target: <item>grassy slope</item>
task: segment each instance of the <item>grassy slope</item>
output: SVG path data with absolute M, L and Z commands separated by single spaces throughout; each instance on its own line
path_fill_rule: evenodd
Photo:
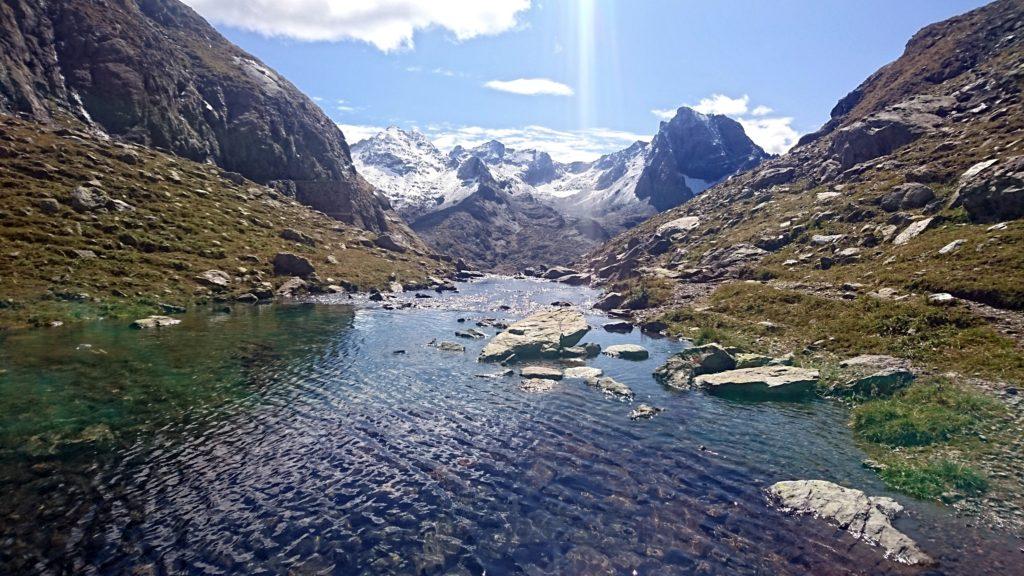
M 277 287 L 284 279 L 273 275 L 270 263 L 275 253 L 286 251 L 308 257 L 325 283 L 349 282 L 363 289 L 385 286 L 392 279 L 411 283 L 446 271 L 443 265 L 419 253 L 400 254 L 360 244 L 373 235 L 329 218 L 267 188 L 248 182 L 238 185 L 220 177 L 220 169 L 148 150 L 104 141 L 80 132 L 53 129 L 3 116 L 0 127 L 0 328 L 108 316 L 129 317 L 158 312 L 157 302 L 185 305 L 207 302 L 215 295 L 195 281 L 195 275 L 214 268 L 236 275 L 232 288 L 219 296 L 228 298 L 251 290 L 253 283 L 262 278 Z M 98 181 L 106 195 L 134 206 L 131 212 L 76 212 L 68 206 L 71 191 L 90 181 Z M 315 247 L 283 239 L 279 234 L 287 227 L 316 238 Z M 56 199 L 62 206 L 57 214 L 45 214 L 37 203 L 43 197 Z M 73 250 L 91 250 L 98 257 L 87 259 L 75 257 Z M 260 263 L 242 258 L 255 255 Z
M 818 169 L 828 161 L 831 134 L 714 188 L 687 204 L 658 216 L 616 238 L 590 256 L 595 272 L 610 263 L 627 264 L 628 274 L 605 280 L 605 287 L 631 296 L 648 295 L 648 308 L 635 314 L 641 319 L 663 319 L 673 334 L 701 341 L 718 341 L 761 353 L 797 353 L 797 362 L 821 368 L 826 379 L 839 377 L 834 367 L 844 358 L 866 353 L 888 354 L 912 359 L 924 373 L 908 392 L 855 406 L 851 425 L 866 451 L 885 465 L 879 474 L 893 487 L 923 498 L 939 498 L 953 491 L 970 497 L 986 490 L 992 501 L 1010 501 L 1018 512 L 1024 509 L 1024 450 L 1019 439 L 1023 427 L 1017 408 L 1007 410 L 1001 401 L 1024 382 L 1024 336 L 1018 328 L 1024 304 L 1024 221 L 1009 221 L 1004 229 L 991 229 L 991 223 L 971 223 L 962 209 L 936 204 L 932 208 L 885 212 L 878 201 L 895 186 L 911 181 L 910 172 L 927 168 L 927 182 L 941 201 L 953 195 L 959 175 L 979 161 L 1022 154 L 1024 63 L 1020 42 L 995 29 L 1013 22 L 1000 14 L 1020 9 L 1006 2 L 926 30 L 909 47 L 906 55 L 865 82 L 866 95 L 850 114 L 836 120 L 841 127 L 916 94 L 952 95 L 965 88 L 976 94 L 961 109 L 978 109 L 948 116 L 937 131 L 837 178 L 821 178 Z M 703 268 L 708 253 L 802 227 L 790 243 L 709 286 L 687 283 L 688 270 Z M 682 216 L 698 216 L 702 224 L 695 230 L 673 238 L 673 246 L 659 254 L 635 252 L 650 242 L 659 226 Z M 1002 309 L 995 311 L 1018 321 L 1018 327 L 990 324 L 975 305 L 939 308 L 925 304 L 925 295 L 939 291 Z M 899 231 L 923 217 L 936 217 L 929 229 L 903 246 L 897 246 L 877 232 L 892 224 Z M 901 439 L 882 441 L 886 430 L 936 430 L 953 415 L 959 424 L 923 443 Z M 795 180 L 755 191 L 748 185 L 766 170 L 779 166 L 796 167 Z M 959 58 L 979 57 L 962 73 L 935 83 L 922 77 L 952 70 Z M 854 260 L 824 268 L 821 260 L 853 246 L 861 251 Z M 835 245 L 819 246 L 810 241 L 815 234 L 843 234 Z M 900 300 L 868 296 L 884 287 L 896 291 Z M 938 250 L 955 240 L 965 241 L 959 249 L 943 256 Z M 657 272 L 679 273 L 679 280 L 661 278 Z M 981 84 L 1001 92 L 986 96 Z

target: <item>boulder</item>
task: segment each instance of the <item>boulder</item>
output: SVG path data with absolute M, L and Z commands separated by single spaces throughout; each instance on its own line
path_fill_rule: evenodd
M 933 217 L 929 217 L 918 220 L 914 222 L 896 236 L 893 241 L 893 244 L 897 246 L 907 244 L 909 241 L 918 236 L 931 226 L 934 219 Z
M 794 179 L 797 173 L 795 167 L 779 167 L 760 171 L 749 183 L 750 187 L 756 190 L 760 190 L 774 186 L 788 183 Z
M 929 187 L 923 184 L 917 183 L 909 183 L 894 187 L 891 191 L 882 198 L 880 203 L 880 207 L 887 212 L 894 212 L 900 210 L 909 210 L 922 208 L 932 201 L 935 197 L 934 191 Z
M 315 273 L 315 269 L 311 262 L 304 257 L 290 253 L 284 252 L 275 255 L 272 262 L 275 275 L 304 277 L 308 277 Z
M 768 365 L 772 362 L 773 358 L 769 356 L 752 353 L 739 353 L 735 355 L 736 369 L 753 368 L 760 367 Z
M 514 355 L 518 359 L 535 358 L 540 356 L 545 349 L 557 351 L 562 348 L 575 346 L 590 329 L 582 313 L 573 308 L 558 307 L 540 311 L 510 325 L 508 329 L 496 335 L 485 347 L 479 356 L 481 361 L 500 361 Z
M 307 283 L 301 278 L 297 277 L 293 277 L 284 282 L 277 290 L 277 295 L 287 298 L 291 298 L 308 289 Z
M 108 200 L 101 192 L 95 189 L 84 186 L 78 186 L 71 194 L 70 205 L 76 212 L 87 212 L 101 209 L 105 207 Z
M 700 218 L 693 216 L 688 216 L 672 220 L 660 226 L 656 229 L 656 236 L 662 238 L 668 238 L 675 234 L 680 233 L 687 232 L 700 226 Z
M 390 234 L 385 234 L 377 237 L 374 241 L 375 245 L 383 249 L 394 252 L 401 253 L 408 252 L 409 248 L 402 240 L 395 236 Z
M 563 371 L 559 369 L 545 366 L 526 366 L 521 369 L 520 374 L 524 379 L 538 379 L 561 380 L 563 377 Z
M 590 284 L 592 277 L 588 274 L 580 274 L 571 274 L 559 277 L 555 280 L 558 282 L 573 286 L 581 286 Z
M 966 239 L 958 239 L 949 243 L 939 250 L 938 253 L 941 255 L 947 255 L 954 252 L 959 249 L 962 245 L 966 243 Z
M 715 394 L 779 397 L 804 395 L 812 391 L 819 378 L 819 372 L 815 370 L 785 366 L 766 366 L 762 367 L 731 370 L 717 373 L 695 376 L 693 383 L 695 387 L 705 389 Z
M 935 293 L 929 295 L 927 299 L 928 304 L 936 306 L 951 306 L 956 304 L 957 299 L 952 294 L 946 293 Z
M 654 378 L 663 384 L 678 389 L 687 389 L 692 387 L 694 378 L 701 375 L 736 369 L 736 359 L 728 352 L 718 344 L 712 343 L 687 349 L 668 358 L 666 362 L 653 373 Z
M 917 376 L 910 369 L 902 367 L 887 367 L 871 373 L 853 378 L 832 388 L 833 394 L 865 397 L 886 397 L 909 386 Z
M 211 288 L 219 290 L 226 289 L 231 283 L 231 276 L 226 272 L 214 269 L 206 271 L 195 277 L 195 280 L 201 284 Z
M 611 321 L 613 322 L 608 322 L 602 325 L 602 327 L 606 332 L 628 333 L 633 331 L 634 327 L 631 323 L 624 321 Z
M 289 228 L 287 228 L 281 231 L 280 236 L 283 239 L 300 243 L 312 246 L 316 246 L 316 240 L 312 237 L 302 232 Z
M 767 489 L 771 500 L 785 511 L 794 514 L 811 515 L 849 533 L 855 538 L 884 549 L 884 556 L 895 562 L 912 565 L 931 565 L 934 561 L 918 548 L 914 541 L 894 528 L 891 522 L 903 511 L 903 507 L 893 499 L 885 497 L 869 497 L 862 491 L 848 488 L 823 480 L 780 481 Z
M 138 329 L 149 329 L 173 326 L 181 323 L 180 320 L 166 316 L 150 316 L 145 318 L 139 319 L 131 323 L 131 328 Z
M 1024 156 L 1017 156 L 996 162 L 992 161 L 977 165 L 968 171 L 961 177 L 959 187 L 953 202 L 962 204 L 974 222 L 997 222 L 1024 217 Z
M 846 170 L 858 164 L 890 153 L 916 140 L 933 129 L 942 120 L 936 115 L 906 110 L 897 110 L 895 106 L 890 109 L 864 118 L 836 131 L 830 146 L 830 154 L 839 164 L 840 170 Z
M 633 344 L 620 344 L 610 346 L 604 349 L 603 353 L 611 357 L 616 358 L 630 360 L 645 360 L 649 357 L 649 353 L 647 349 L 641 346 Z
M 58 201 L 52 198 L 41 198 L 36 200 L 36 206 L 45 214 L 51 215 L 57 213 L 62 209 Z

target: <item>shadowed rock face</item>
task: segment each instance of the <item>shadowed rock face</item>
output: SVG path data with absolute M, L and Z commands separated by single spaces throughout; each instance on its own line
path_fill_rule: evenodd
M 176 0 L 109 0 L 101 4 L 92 0 L 9 0 L 0 9 L 0 112 L 23 112 L 42 122 L 71 117 L 96 125 L 111 135 L 198 161 L 209 161 L 261 184 L 283 181 L 280 190 L 338 219 L 378 232 L 401 225 L 388 214 L 388 207 L 356 173 L 343 134 L 317 106 L 284 78 L 225 39 L 192 10 Z
M 636 188 L 637 198 L 648 199 L 659 212 L 674 207 L 693 197 L 696 192 L 689 187 L 684 175 L 709 182 L 716 182 L 734 173 L 749 169 L 771 156 L 750 140 L 739 123 L 723 115 L 704 115 L 686 107 L 681 107 L 670 121 L 663 124 L 651 144 L 649 156 Z

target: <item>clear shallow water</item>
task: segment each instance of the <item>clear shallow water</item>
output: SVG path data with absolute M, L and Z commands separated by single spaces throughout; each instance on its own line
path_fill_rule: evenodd
M 630 422 L 630 404 L 611 400 L 581 383 L 562 382 L 547 394 L 521 392 L 517 378 L 477 378 L 499 368 L 474 362 L 485 341 L 459 340 L 453 334 L 483 317 L 515 319 L 556 299 L 587 303 L 595 293 L 548 283 L 490 279 L 462 286 L 461 294 L 416 302 L 422 309 L 386 310 L 328 300 L 304 305 L 237 308 L 233 315 L 190 314 L 180 326 L 157 332 L 133 332 L 120 323 L 97 323 L 69 330 L 16 332 L 0 343 L 0 539 L 0 573 L 149 574 L 632 574 L 724 574 L 1021 573 L 1019 543 L 974 526 L 939 507 L 900 497 L 910 515 L 898 524 L 941 563 L 931 571 L 900 568 L 880 559 L 879 552 L 812 519 L 787 517 L 766 506 L 762 489 L 779 479 L 826 478 L 875 493 L 886 493 L 852 445 L 843 408 L 827 403 L 744 403 L 662 388 L 649 375 L 681 343 L 593 330 L 584 341 L 643 344 L 653 353 L 650 361 L 632 362 L 601 357 L 590 362 L 637 391 L 637 399 L 666 409 L 652 421 Z M 434 338 L 458 341 L 469 348 L 463 355 L 425 346 Z

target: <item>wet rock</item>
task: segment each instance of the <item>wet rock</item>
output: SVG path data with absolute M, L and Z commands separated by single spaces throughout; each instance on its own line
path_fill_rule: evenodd
M 471 328 L 465 331 L 456 331 L 455 334 L 457 337 L 469 339 L 482 339 L 486 337 L 486 334 L 476 329 Z
M 619 344 L 610 346 L 604 349 L 603 353 L 611 357 L 628 360 L 645 360 L 649 357 L 649 353 L 647 349 L 639 345 L 631 344 Z
M 631 323 L 624 321 L 614 321 L 603 324 L 602 328 L 606 331 L 610 332 L 625 333 L 633 332 L 634 327 Z
M 242 303 L 255 304 L 260 300 L 258 296 L 253 293 L 243 293 L 236 297 L 235 301 Z
M 629 417 L 632 420 L 648 419 L 652 418 L 664 409 L 651 406 L 647 404 L 639 404 L 630 412 Z
M 804 395 L 812 391 L 819 378 L 819 372 L 815 370 L 785 366 L 767 366 L 763 367 L 731 370 L 712 374 L 696 376 L 693 382 L 694 386 L 717 394 L 738 395 L 757 397 L 783 397 Z
M 195 277 L 195 280 L 202 285 L 215 289 L 220 290 L 226 289 L 231 283 L 231 276 L 223 271 L 214 269 L 212 270 L 208 270 Z
M 580 286 L 589 285 L 593 278 L 588 274 L 571 274 L 557 278 L 557 282 L 573 286 Z
M 654 378 L 663 384 L 679 389 L 687 389 L 692 387 L 694 378 L 701 375 L 736 369 L 736 359 L 719 344 L 712 343 L 686 349 L 668 358 L 666 362 L 653 373 Z
M 466 348 L 462 345 L 454 342 L 432 340 L 427 346 L 433 347 L 439 350 L 451 352 L 465 352 Z
M 561 380 L 563 377 L 563 371 L 559 369 L 545 366 L 526 366 L 521 369 L 520 374 L 524 379 L 540 379 Z
M 931 565 L 934 561 L 920 550 L 914 541 L 894 528 L 891 522 L 903 511 L 903 507 L 893 499 L 884 497 L 869 497 L 862 491 L 848 488 L 823 480 L 781 481 L 768 488 L 769 498 L 788 513 L 813 515 L 849 533 L 855 538 L 885 549 L 884 557 L 896 562 L 912 565 Z
M 480 361 L 500 361 L 513 355 L 520 359 L 534 358 L 539 357 L 544 349 L 557 351 L 562 348 L 575 346 L 590 329 L 582 313 L 575 309 L 559 307 L 538 312 L 510 325 L 508 329 L 498 334 L 485 346 L 480 356 Z
M 166 316 L 150 316 L 145 318 L 139 319 L 131 323 L 130 327 L 137 329 L 147 329 L 162 328 L 176 325 L 181 323 L 180 320 Z
M 593 367 L 581 366 L 568 368 L 564 371 L 563 375 L 565 379 L 576 380 L 591 381 L 595 382 L 603 376 L 603 369 Z
M 541 275 L 542 278 L 552 280 L 556 280 L 566 276 L 578 274 L 576 271 L 569 268 L 556 266 L 549 269 Z
M 594 380 L 587 380 L 588 384 L 597 388 L 607 395 L 624 399 L 629 399 L 633 398 L 634 394 L 633 390 L 626 385 L 609 377 L 601 377 Z
M 183 314 L 186 312 L 186 308 L 182 306 L 177 305 L 168 303 L 159 303 L 158 305 L 161 310 L 164 314 Z
M 555 380 L 547 379 L 523 379 L 520 384 L 520 388 L 526 392 L 535 393 L 540 393 L 549 392 L 554 389 L 556 382 Z
M 276 254 L 272 261 L 275 275 L 290 276 L 294 276 L 303 278 L 308 277 L 315 273 L 315 269 L 311 262 L 304 257 L 285 252 Z

